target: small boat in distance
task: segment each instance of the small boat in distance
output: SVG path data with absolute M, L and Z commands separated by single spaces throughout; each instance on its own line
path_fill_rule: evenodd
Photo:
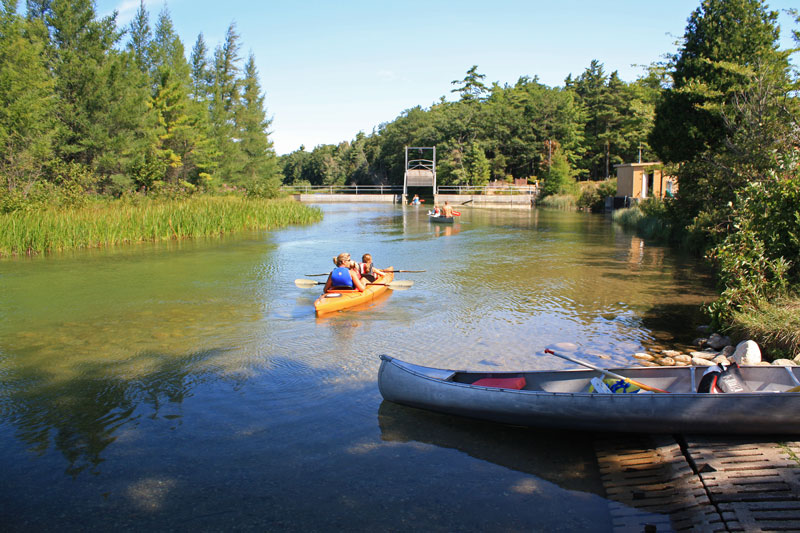
M 453 223 L 454 221 L 454 217 L 447 217 L 439 215 L 434 215 L 433 213 L 429 212 L 428 213 L 429 219 L 431 222 L 446 223 Z
M 776 366 L 746 366 L 740 368 L 742 377 L 752 392 L 716 394 L 695 392 L 707 367 L 644 367 L 613 370 L 618 374 L 668 392 L 602 393 L 589 391 L 592 379 L 605 377 L 596 370 L 556 370 L 509 372 L 477 372 L 430 368 L 405 362 L 382 354 L 377 384 L 385 400 L 418 408 L 513 425 L 588 431 L 686 434 L 800 434 L 800 392 L 785 392 L 800 385 L 800 367 Z

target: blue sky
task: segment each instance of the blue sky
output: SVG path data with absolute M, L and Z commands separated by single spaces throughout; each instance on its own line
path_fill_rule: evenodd
M 602 62 L 607 73 L 617 70 L 624 81 L 634 81 L 642 72 L 641 66 L 662 60 L 665 54 L 674 52 L 692 11 L 699 5 L 700 0 L 660 0 L 630 1 L 564 0 L 560 2 L 532 0 L 454 1 L 423 0 L 319 1 L 169 0 L 145 0 L 152 26 L 165 4 L 189 54 L 200 32 L 210 50 L 221 44 L 229 24 L 233 21 L 241 38 L 242 56 L 254 53 L 266 99 L 267 112 L 273 119 L 271 136 L 278 154 L 353 139 L 360 130 L 368 134 L 381 123 L 392 121 L 404 110 L 418 105 L 428 107 L 442 96 L 453 100 L 451 80 L 462 79 L 470 67 L 477 64 L 487 83 L 514 84 L 520 76 L 536 76 L 547 86 L 561 86 L 568 75 L 579 76 L 594 58 Z M 96 3 L 99 16 L 118 10 L 118 25 L 127 26 L 139 5 L 139 0 L 101 0 Z M 789 17 L 781 15 L 783 46 L 789 46 Z M 775 11 L 792 7 L 792 0 L 768 3 Z

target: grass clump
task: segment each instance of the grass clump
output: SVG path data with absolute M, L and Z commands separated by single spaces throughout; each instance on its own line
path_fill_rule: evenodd
M 574 196 L 566 194 L 555 194 L 544 197 L 539 203 L 544 207 L 568 211 L 575 210 L 577 207 L 576 200 Z
M 743 308 L 732 313 L 730 330 L 736 337 L 753 339 L 767 352 L 775 359 L 783 357 L 791 359 L 800 355 L 800 297 L 796 296 L 779 299 L 771 302 L 763 301 L 756 305 Z
M 159 199 L 133 198 L 92 202 L 82 206 L 49 208 L 36 210 L 20 210 L 0 215 L 0 256 L 31 255 L 74 249 L 111 246 L 127 243 L 149 242 L 226 234 L 245 229 L 273 229 L 289 225 L 316 222 L 322 219 L 321 210 L 290 200 L 271 200 L 259 198 L 244 198 L 237 196 L 203 196 L 178 199 Z

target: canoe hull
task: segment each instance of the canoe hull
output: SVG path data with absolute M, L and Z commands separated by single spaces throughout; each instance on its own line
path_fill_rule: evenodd
M 454 375 L 470 374 L 413 365 L 383 355 L 378 381 L 381 394 L 388 401 L 449 414 L 516 425 L 574 430 L 682 434 L 800 434 L 800 394 L 768 391 L 738 394 L 701 394 L 687 391 L 668 394 L 594 394 L 586 392 L 549 392 L 545 390 L 512 390 L 478 386 L 452 381 Z M 594 371 L 568 370 L 507 373 L 514 376 L 525 375 L 529 382 L 544 382 L 551 379 L 572 380 L 588 383 L 589 378 L 600 375 Z M 645 368 L 619 370 L 630 378 L 648 382 L 651 375 L 655 386 L 674 380 L 676 368 Z M 762 369 L 786 382 L 773 388 L 786 390 L 792 383 L 788 374 L 783 379 L 779 374 L 787 371 L 776 367 L 743 367 L 743 373 L 755 376 Z M 687 376 L 680 379 L 689 382 L 689 373 L 701 374 L 703 368 L 683 367 Z M 496 377 L 504 373 L 491 373 Z
M 314 304 L 316 315 L 318 316 L 363 304 L 371 302 L 389 289 L 384 285 L 368 285 L 364 291 L 360 292 L 356 290 L 337 290 L 327 294 L 323 294 L 316 300 Z M 389 283 L 393 281 L 394 273 L 389 271 L 394 267 L 389 267 L 385 272 L 384 276 L 376 280 L 376 283 Z
M 454 221 L 454 217 L 435 216 L 429 215 L 429 219 L 431 222 L 442 223 L 453 223 Z

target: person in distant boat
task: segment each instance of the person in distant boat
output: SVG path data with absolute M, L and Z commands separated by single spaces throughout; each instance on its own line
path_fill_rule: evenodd
M 370 282 L 374 282 L 379 277 L 383 276 L 384 272 L 374 267 L 371 255 L 367 253 L 362 256 L 362 263 L 358 263 L 357 268 L 358 272 L 361 276 L 363 278 Z
M 409 203 L 411 205 L 420 205 L 420 200 L 417 194 L 415 194 L 413 198 Z
M 453 210 L 448 201 L 445 201 L 444 205 L 442 209 L 442 216 L 447 217 L 453 217 Z
M 352 261 L 349 253 L 342 253 L 333 259 L 336 266 L 330 274 L 324 288 L 324 292 L 328 292 L 331 290 L 357 290 L 362 293 L 365 288 L 365 283 L 361 278 L 357 271 L 357 264 Z

